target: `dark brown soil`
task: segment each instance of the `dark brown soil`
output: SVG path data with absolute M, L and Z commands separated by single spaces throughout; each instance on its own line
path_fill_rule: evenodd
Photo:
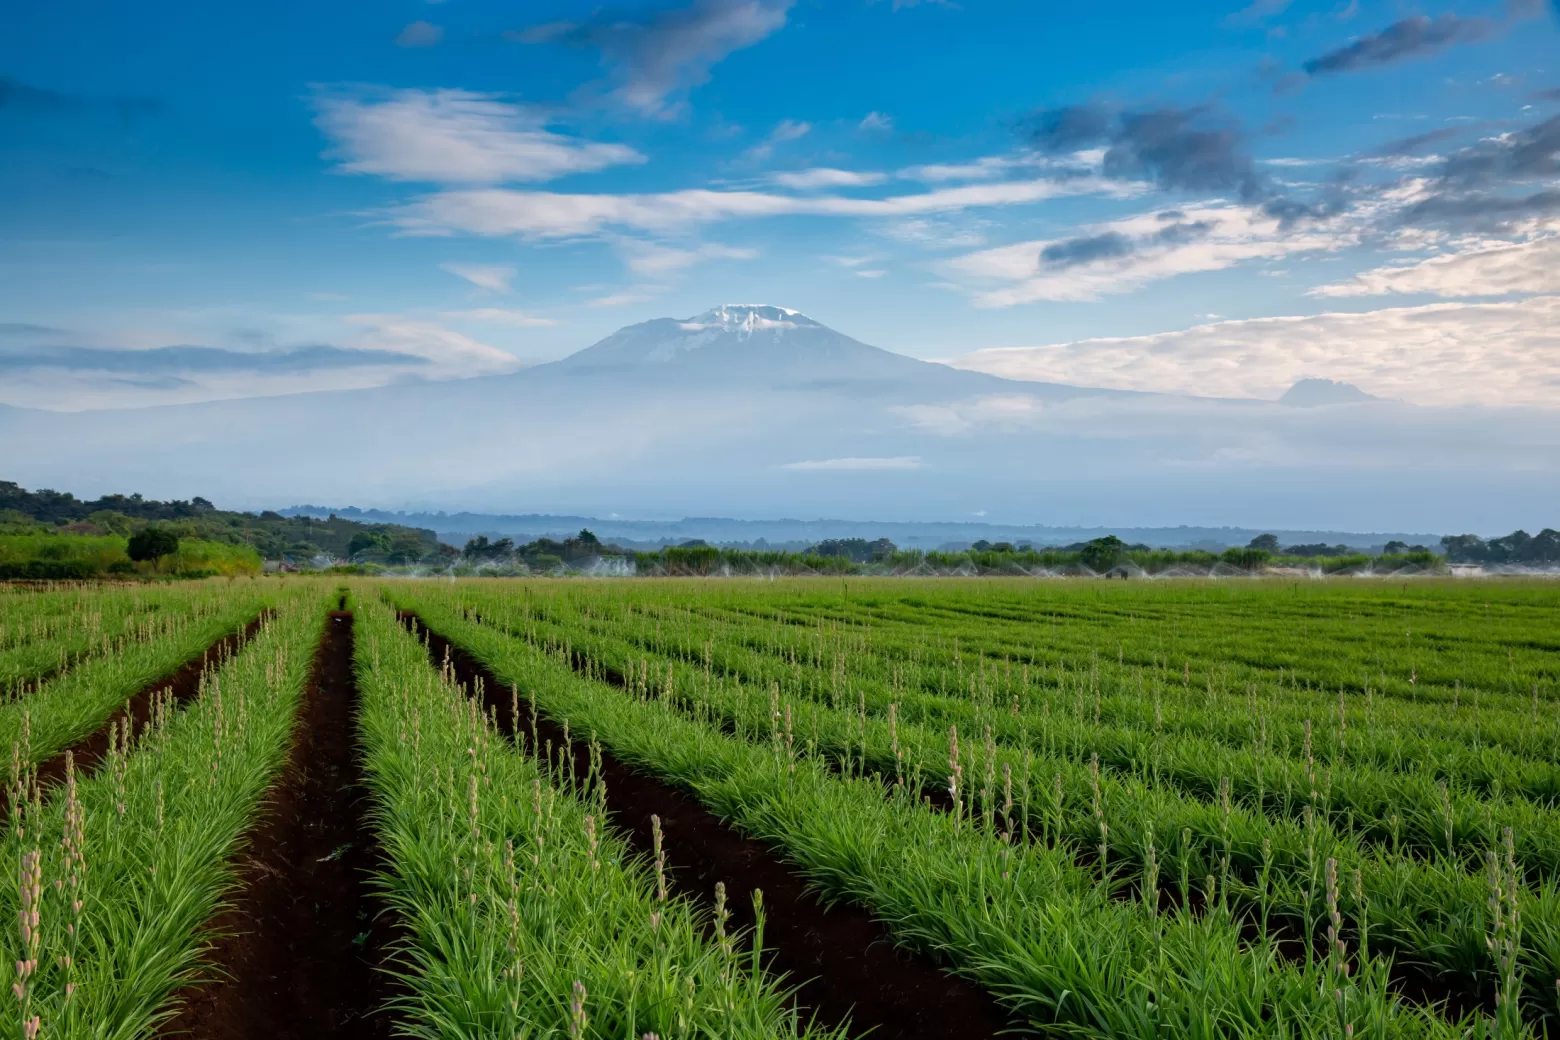
M 209 958 L 220 979 L 184 990 L 185 1006 L 161 1033 L 205 1040 L 300 1040 L 322 1037 L 376 1040 L 392 1036 L 390 1017 L 380 1011 L 391 997 L 389 976 L 376 969 L 387 962 L 392 928 L 368 888 L 368 874 L 379 865 L 379 852 L 364 813 L 366 800 L 355 743 L 358 693 L 353 670 L 352 614 L 332 612 L 301 709 L 288 765 L 269 793 L 267 812 L 252 833 L 238 871 L 240 884 L 235 905 L 211 923 L 216 939 Z
M 169 689 L 178 705 L 186 705 L 198 695 L 202 674 L 209 670 L 214 671 L 235 654 L 257 633 L 264 619 L 270 614 L 268 610 L 240 630 L 218 640 L 199 657 L 187 662 L 171 675 L 148 684 L 130 698 L 93 734 L 40 764 L 37 770 L 39 786 L 46 789 L 63 781 L 66 775 L 66 756 L 71 754 L 78 774 L 90 773 L 107 754 L 110 746 L 110 733 L 127 718 L 133 723 L 133 733 L 139 733 L 150 721 L 155 695 Z M 0 815 L 8 814 L 8 808 L 0 807 Z
M 827 907 L 810 891 L 808 880 L 762 843 L 739 835 L 687 794 L 620 763 L 604 750 L 601 763 L 614 822 L 636 851 L 648 855 L 652 847 L 652 815 L 660 817 L 675 888 L 707 906 L 717 881 L 725 883 L 735 926 L 752 927 L 751 889 L 763 889 L 766 918 L 764 938 L 770 967 L 798 986 L 797 1005 L 827 1025 L 851 1021 L 851 1033 L 889 1040 L 974 1040 L 1017 1027 L 986 990 L 940 970 L 930 959 L 896 944 L 884 926 L 861 908 L 844 904 Z M 449 660 L 459 681 L 474 690 L 480 678 L 487 708 L 493 709 L 504 731 L 511 732 L 510 692 L 476 659 L 425 627 L 414 615 L 402 614 L 404 622 L 426 640 L 436 667 Z M 563 747 L 563 729 L 542 717 L 537 724 L 536 739 Z M 579 776 L 588 770 L 589 748 L 573 740 L 570 747 Z M 529 730 L 529 717 L 522 718 L 521 731 Z M 525 743 L 525 731 L 515 737 Z

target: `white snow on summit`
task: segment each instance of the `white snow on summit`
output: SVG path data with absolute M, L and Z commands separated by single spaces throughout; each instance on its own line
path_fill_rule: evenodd
M 679 327 L 690 332 L 712 330 L 737 333 L 743 337 L 761 329 L 786 329 L 808 327 L 820 327 L 819 323 L 794 310 L 767 304 L 725 304 L 679 323 Z

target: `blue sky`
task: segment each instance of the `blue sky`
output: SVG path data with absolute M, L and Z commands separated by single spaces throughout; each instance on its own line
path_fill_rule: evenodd
M 374 384 L 407 375 L 470 376 L 561 357 L 635 320 L 694 314 L 723 301 L 788 305 L 873 345 L 1012 375 L 1127 388 L 1272 398 L 1300 376 L 1334 377 L 1419 404 L 1542 404 L 1560 389 L 1560 35 L 1552 2 L 1288 2 L 1064 4 L 882 0 L 681 0 L 600 7 L 563 1 L 142 6 L 62 0 L 12 11 L 0 49 L 0 370 L 0 404 L 72 409 Z

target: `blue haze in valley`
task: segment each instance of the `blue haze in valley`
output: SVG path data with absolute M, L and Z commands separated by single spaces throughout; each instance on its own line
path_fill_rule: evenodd
M 157 6 L 64 0 L 11 12 L 0 53 L 0 478 L 90 496 L 119 490 L 260 509 L 309 502 L 345 507 L 670 521 L 685 516 L 1014 526 L 1500 533 L 1555 525 L 1560 487 L 1560 11 L 1539 0 L 1404 5 L 1370 0 L 1088 5 L 892 0 L 681 0 L 601 6 L 564 0 Z

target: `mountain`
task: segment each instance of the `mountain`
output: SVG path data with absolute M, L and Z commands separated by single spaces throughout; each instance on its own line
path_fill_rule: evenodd
M 662 318 L 631 325 L 562 360 L 529 370 L 530 380 L 587 375 L 599 381 L 623 378 L 641 382 L 734 386 L 762 384 L 771 388 L 846 388 L 880 397 L 909 389 L 919 394 L 993 392 L 1014 389 L 1014 381 L 928 362 L 862 343 L 792 309 L 764 304 L 726 304 L 687 319 Z M 1120 396 L 1122 392 L 1025 381 L 1023 390 L 1055 399 L 1096 395 Z
M 1308 378 L 1297 381 L 1279 400 L 1280 404 L 1293 407 L 1316 407 L 1340 404 L 1350 404 L 1383 400 L 1348 383 L 1319 378 Z
M 1560 507 L 1560 448 L 1560 424 L 1540 410 L 1461 409 L 1450 423 L 1444 410 L 1368 400 L 1350 408 L 1295 408 L 1273 402 L 1130 393 L 995 377 L 911 358 L 860 342 L 792 310 L 766 305 L 727 305 L 684 319 L 657 319 L 630 326 L 563 360 L 504 375 L 117 411 L 0 413 L 0 479 L 94 496 L 130 488 L 164 500 L 202 495 L 231 508 L 262 508 L 285 502 L 352 502 L 364 507 L 623 518 L 832 516 L 843 520 L 972 522 L 1067 527 L 1225 526 L 1294 530 L 1511 530 L 1514 522 L 1543 527 Z

